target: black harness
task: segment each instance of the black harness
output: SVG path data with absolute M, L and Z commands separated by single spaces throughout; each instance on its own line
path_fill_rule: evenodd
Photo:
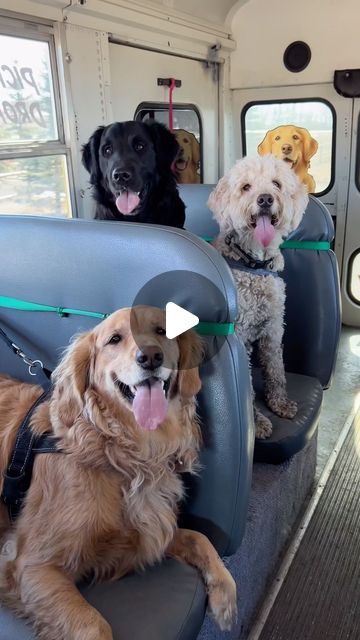
M 259 260 L 243 250 L 237 241 L 238 237 L 236 233 L 233 232 L 226 235 L 224 239 L 227 246 L 238 256 L 236 259 L 229 256 L 223 255 L 230 267 L 230 268 L 250 273 L 260 276 L 269 276 L 278 277 L 278 272 L 272 270 L 274 258 L 270 258 L 266 260 Z
M 14 522 L 20 511 L 27 492 L 30 487 L 35 456 L 39 453 L 61 452 L 57 447 L 58 439 L 48 432 L 37 436 L 30 428 L 30 422 L 35 409 L 49 397 L 52 389 L 50 380 L 51 372 L 44 368 L 40 360 L 31 360 L 8 336 L 0 327 L 0 336 L 11 350 L 28 365 L 30 375 L 37 376 L 39 382 L 43 388 L 43 393 L 31 407 L 20 425 L 10 463 L 5 473 L 1 498 L 7 507 L 10 521 Z

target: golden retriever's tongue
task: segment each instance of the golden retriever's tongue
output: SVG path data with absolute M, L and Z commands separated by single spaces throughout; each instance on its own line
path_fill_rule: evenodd
M 135 418 L 140 427 L 146 430 L 155 430 L 166 417 L 168 407 L 168 403 L 163 388 L 163 381 L 150 381 L 137 387 L 135 397 L 133 401 L 132 407 Z
M 139 204 L 140 200 L 139 196 L 135 192 L 129 191 L 123 191 L 116 199 L 116 206 L 120 213 L 126 215 L 130 215 Z
M 271 242 L 274 237 L 275 233 L 275 229 L 271 223 L 269 216 L 265 215 L 260 215 L 258 218 L 255 230 L 254 235 L 256 239 L 263 247 L 267 247 Z

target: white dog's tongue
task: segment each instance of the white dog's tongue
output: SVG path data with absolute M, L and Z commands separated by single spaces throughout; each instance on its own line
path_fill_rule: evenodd
M 119 212 L 125 215 L 130 215 L 136 208 L 139 204 L 140 200 L 139 196 L 135 192 L 129 191 L 123 191 L 116 199 L 116 207 L 118 208 Z
M 137 387 L 135 397 L 133 401 L 132 407 L 135 418 L 140 427 L 146 430 L 155 430 L 165 418 L 167 413 L 168 404 L 163 387 L 163 381 L 153 381 L 147 382 Z
M 267 247 L 271 242 L 274 237 L 275 233 L 275 229 L 271 223 L 269 216 L 265 215 L 259 215 L 254 233 L 256 239 L 262 246 Z

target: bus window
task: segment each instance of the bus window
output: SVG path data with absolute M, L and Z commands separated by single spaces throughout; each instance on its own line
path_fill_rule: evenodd
M 173 114 L 173 131 L 177 138 L 180 148 L 180 152 L 175 162 L 175 171 L 177 182 L 181 184 L 198 183 L 202 182 L 202 172 L 201 123 L 200 114 L 194 105 L 174 105 Z M 166 125 L 169 125 L 169 114 L 168 105 L 149 103 L 143 103 L 138 106 L 135 115 L 135 119 L 140 121 L 155 120 Z
M 280 102 L 253 103 L 246 106 L 242 113 L 242 129 L 244 149 L 244 154 L 251 155 L 257 155 L 258 146 L 264 139 L 268 131 L 283 125 L 292 125 L 307 129 L 311 137 L 317 141 L 318 147 L 311 159 L 307 168 L 315 183 L 315 189 L 308 189 L 318 195 L 327 192 L 332 185 L 334 146 L 334 114 L 329 104 L 324 101 L 316 100 L 303 100 L 289 101 L 285 100 Z
M 34 29 L 30 26 L 31 34 L 27 37 L 19 37 L 8 32 L 0 34 L 0 51 L 1 55 L 0 80 L 0 212 L 10 214 L 49 215 L 71 217 L 71 207 L 69 191 L 67 161 L 68 151 L 65 146 L 58 101 L 55 98 L 54 86 L 56 79 L 54 63 L 52 36 L 47 33 L 42 36 L 34 33 Z

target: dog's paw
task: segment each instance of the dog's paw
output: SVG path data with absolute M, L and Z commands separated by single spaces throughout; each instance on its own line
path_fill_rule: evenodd
M 232 626 L 236 621 L 237 617 L 236 586 L 235 582 L 228 570 L 224 566 L 224 571 L 220 579 L 209 585 L 208 598 L 209 596 L 209 607 L 218 625 L 222 631 L 230 630 Z
M 113 634 L 110 626 L 105 619 L 99 617 L 93 624 L 88 624 L 83 626 L 78 632 L 74 634 L 74 640 L 113 640 Z
M 294 418 L 298 410 L 298 406 L 296 402 L 292 401 L 287 398 L 273 398 L 269 397 L 267 400 L 267 405 L 274 413 L 280 417 L 290 419 Z
M 271 436 L 272 432 L 272 423 L 267 417 L 260 413 L 257 413 L 255 417 L 255 437 L 259 439 L 265 439 Z

